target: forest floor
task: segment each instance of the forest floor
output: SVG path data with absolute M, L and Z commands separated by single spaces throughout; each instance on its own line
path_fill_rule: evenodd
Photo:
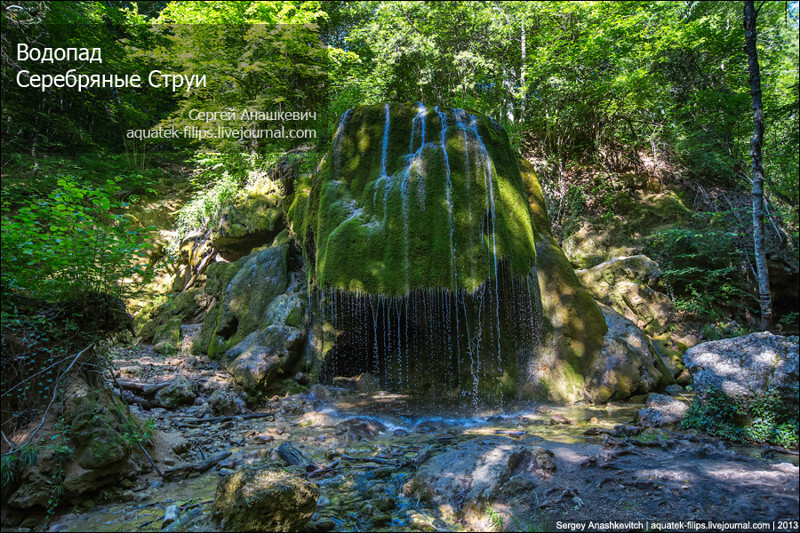
M 341 387 L 314 385 L 301 393 L 271 398 L 253 412 L 240 403 L 225 371 L 207 358 L 180 353 L 169 358 L 154 353 L 149 345 L 114 348 L 113 363 L 126 387 L 160 384 L 182 374 L 194 384 L 195 403 L 173 409 L 132 407 L 142 419 L 153 418 L 158 431 L 150 453 L 162 473 L 183 465 L 194 465 L 215 457 L 221 459 L 205 471 L 192 471 L 187 479 L 166 480 L 154 471 L 138 478 L 132 488 L 107 491 L 104 498 L 53 518 L 49 531 L 161 531 L 166 508 L 177 505 L 181 518 L 165 529 L 183 531 L 212 531 L 220 528 L 210 515 L 218 480 L 238 468 L 263 460 L 280 461 L 275 450 L 286 441 L 305 453 L 320 470 L 309 475 L 321 488 L 316 512 L 306 531 L 358 530 L 554 530 L 561 521 L 677 521 L 698 520 L 767 522 L 798 519 L 798 458 L 780 453 L 763 459 L 761 447 L 732 447 L 698 433 L 635 428 L 629 424 L 640 404 L 564 407 L 535 405 L 506 406 L 503 412 L 436 414 L 437 405 L 424 410 L 404 396 L 362 391 L 341 381 Z M 446 483 L 436 484 L 439 499 L 427 500 L 403 487 L 440 455 L 459 449 L 468 456 L 473 445 L 540 453 L 543 448 L 552 460 L 549 464 L 510 461 L 505 470 L 488 473 L 497 476 L 486 501 L 464 502 L 464 491 Z M 449 476 L 468 488 L 478 483 L 487 453 L 466 471 L 458 460 L 441 476 Z M 218 416 L 207 401 L 216 390 L 234 400 L 227 404 L 236 414 Z

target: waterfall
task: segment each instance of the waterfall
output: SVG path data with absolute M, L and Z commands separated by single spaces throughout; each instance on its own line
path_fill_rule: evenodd
M 340 174 L 341 164 L 341 146 L 344 133 L 345 125 L 348 119 L 352 114 L 352 109 L 351 109 L 344 112 L 340 118 L 334 138 L 333 149 L 333 167 L 334 171 L 337 176 Z
M 366 371 L 373 373 L 383 387 L 399 390 L 428 390 L 437 398 L 456 391 L 478 410 L 480 398 L 493 397 L 502 400 L 501 383 L 506 366 L 516 364 L 518 349 L 533 351 L 538 334 L 535 304 L 538 287 L 535 277 L 514 275 L 509 260 L 498 258 L 497 201 L 504 208 L 491 155 L 479 131 L 487 132 L 487 122 L 463 109 L 433 108 L 441 125 L 438 138 L 426 147 L 428 107 L 419 102 L 410 124 L 391 123 L 390 106 L 385 104 L 379 174 L 372 184 L 372 210 L 346 198 L 339 202 L 346 210 L 332 236 L 351 219 L 364 215 L 362 224 L 378 224 L 383 231 L 404 232 L 397 242 L 402 247 L 385 268 L 397 268 L 401 295 L 374 294 L 331 287 L 319 287 L 323 321 L 328 321 L 333 332 L 332 353 L 326 375 L 350 375 Z M 434 191 L 443 185 L 444 198 L 433 198 L 446 210 L 450 276 L 447 286 L 419 287 L 418 270 L 426 265 L 409 263 L 420 260 L 418 255 L 411 255 L 412 242 L 419 247 L 418 236 L 410 234 L 416 210 L 411 208 L 415 187 L 420 214 L 426 209 L 426 165 L 440 148 L 444 183 L 429 185 Z M 410 126 L 407 151 L 402 158 L 402 168 L 388 168 L 390 126 L 395 139 Z M 354 112 L 350 110 L 341 115 L 333 143 L 333 168 L 339 173 L 344 136 Z M 469 279 L 481 283 L 470 292 L 459 285 Z M 457 251 L 476 255 L 457 262 Z M 392 162 L 399 159 L 397 144 L 392 144 Z M 383 197 L 383 216 L 380 220 L 380 193 Z M 494 139 L 492 129 L 501 127 L 493 122 L 488 130 Z M 367 258 L 379 265 L 384 258 Z M 464 189 L 454 189 L 454 182 Z
M 453 287 L 454 291 L 458 289 L 456 264 L 455 260 L 456 256 L 456 249 L 454 239 L 455 226 L 453 216 L 452 186 L 450 166 L 446 143 L 446 134 L 448 125 L 446 113 L 439 111 L 438 106 L 435 109 L 439 116 L 441 124 L 440 142 L 445 165 L 445 201 L 447 206 L 449 227 L 450 227 L 449 236 L 449 241 L 451 253 L 451 272 Z

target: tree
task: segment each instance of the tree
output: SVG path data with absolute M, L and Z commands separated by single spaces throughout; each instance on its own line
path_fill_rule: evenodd
M 758 12 L 752 0 L 745 0 L 744 5 L 745 47 L 748 59 L 748 65 L 750 88 L 754 121 L 754 129 L 750 144 L 750 155 L 752 162 L 752 180 L 753 234 L 759 296 L 761 312 L 761 328 L 766 331 L 772 327 L 772 307 L 769 283 L 769 277 L 764 248 L 764 171 L 761 152 L 764 133 L 764 123 L 759 66 L 756 43 L 757 36 L 756 23 Z

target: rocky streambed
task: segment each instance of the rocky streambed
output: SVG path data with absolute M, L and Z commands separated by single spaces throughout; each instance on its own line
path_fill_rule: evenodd
M 249 477 L 282 470 L 292 461 L 291 473 L 307 491 L 308 506 L 298 507 L 297 516 L 308 514 L 301 522 L 283 522 L 310 531 L 370 530 L 549 530 L 560 520 L 796 520 L 798 516 L 798 457 L 755 447 L 732 447 L 699 433 L 642 427 L 631 423 L 642 404 L 561 407 L 536 404 L 506 405 L 502 411 L 422 402 L 377 390 L 369 377 L 337 381 L 336 386 L 314 385 L 297 393 L 267 399 L 260 408 L 251 410 L 230 383 L 228 374 L 203 356 L 162 357 L 141 346 L 115 350 L 113 362 L 122 391 L 140 419 L 152 418 L 158 431 L 150 452 L 155 467 L 124 486 L 107 488 L 95 499 L 61 511 L 46 524 L 43 517 L 29 516 L 16 529 L 62 531 L 210 531 L 237 527 L 216 503 L 220 482 L 241 484 L 232 494 L 256 483 Z M 680 401 L 692 398 L 676 389 L 673 393 Z

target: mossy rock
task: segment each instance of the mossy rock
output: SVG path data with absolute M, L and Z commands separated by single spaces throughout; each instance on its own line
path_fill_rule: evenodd
M 207 314 L 203 322 L 198 341 L 192 345 L 192 353 L 206 353 L 210 356 L 216 356 L 237 344 L 262 325 L 267 308 L 274 298 L 285 291 L 288 283 L 287 260 L 289 245 L 284 244 L 279 246 L 259 249 L 233 263 L 216 263 L 210 267 L 206 287 L 207 292 L 217 298 L 217 302 Z
M 152 341 L 153 345 L 169 346 L 176 350 L 180 343 L 180 325 L 192 317 L 200 315 L 208 304 L 207 295 L 199 288 L 192 288 L 183 292 L 170 301 L 160 305 L 157 309 L 149 311 L 149 316 L 153 318 L 139 328 L 139 335 L 146 341 Z M 144 307 L 140 313 L 144 317 L 148 307 Z
M 154 351 L 161 353 L 175 352 L 180 345 L 181 325 L 181 318 L 178 316 L 173 316 L 157 326 L 153 336 Z
M 119 414 L 109 407 L 109 401 L 103 398 L 100 390 L 89 386 L 84 380 L 75 378 L 69 382 L 65 394 L 64 418 L 70 422 L 70 434 L 78 463 L 83 469 L 94 470 L 106 468 L 126 461 L 130 453 L 129 447 L 122 438 L 120 431 L 123 422 Z
M 306 473 L 297 467 L 282 469 L 272 466 L 263 466 L 257 465 L 245 467 L 223 478 L 218 485 L 215 496 L 213 510 L 214 517 L 221 521 L 222 529 L 226 531 L 301 531 L 315 512 L 319 489 L 317 485 L 306 478 Z
M 303 302 L 297 294 L 282 294 L 273 299 L 266 309 L 261 327 L 265 327 L 271 325 L 286 325 L 298 328 L 303 327 L 304 307 Z
M 209 265 L 206 272 L 207 278 L 205 288 L 205 292 L 209 295 L 214 297 L 218 300 L 222 298 L 230 282 L 246 261 L 248 257 L 244 257 L 234 262 L 217 262 Z
M 285 228 L 285 215 L 283 209 L 283 196 L 277 192 L 264 192 L 256 190 L 246 192 L 246 196 L 234 206 L 223 211 L 212 232 L 211 237 L 214 247 L 227 259 L 237 259 L 248 254 L 255 248 L 271 243 L 275 236 Z
M 228 371 L 239 386 L 250 392 L 261 392 L 274 383 L 276 376 L 286 372 L 296 362 L 300 354 L 304 339 L 302 332 L 298 329 L 290 326 L 280 325 L 272 325 L 250 334 L 243 340 L 225 353 L 228 363 Z
M 414 104 L 361 106 L 347 113 L 331 150 L 314 179 L 299 185 L 288 214 L 292 229 L 313 260 L 313 275 L 318 287 L 330 287 L 349 292 L 403 296 L 416 289 L 439 288 L 473 291 L 494 274 L 492 257 L 509 262 L 513 274 L 526 277 L 536 258 L 525 187 L 505 131 L 485 116 L 449 108 L 428 109 Z
M 636 323 L 640 327 L 650 334 L 660 334 L 666 331 L 674 314 L 674 308 L 668 296 L 652 288 L 661 276 L 661 271 L 657 263 L 642 254 L 628 257 L 618 257 L 588 269 L 576 271 L 577 275 L 593 297 L 607 305 Z
M 587 392 L 592 401 L 602 403 L 614 399 L 626 399 L 639 394 L 644 394 L 662 389 L 666 385 L 674 383 L 673 373 L 663 361 L 645 333 L 631 321 L 607 306 L 600 305 L 608 328 L 603 342 L 601 355 L 590 370 L 587 381 Z

